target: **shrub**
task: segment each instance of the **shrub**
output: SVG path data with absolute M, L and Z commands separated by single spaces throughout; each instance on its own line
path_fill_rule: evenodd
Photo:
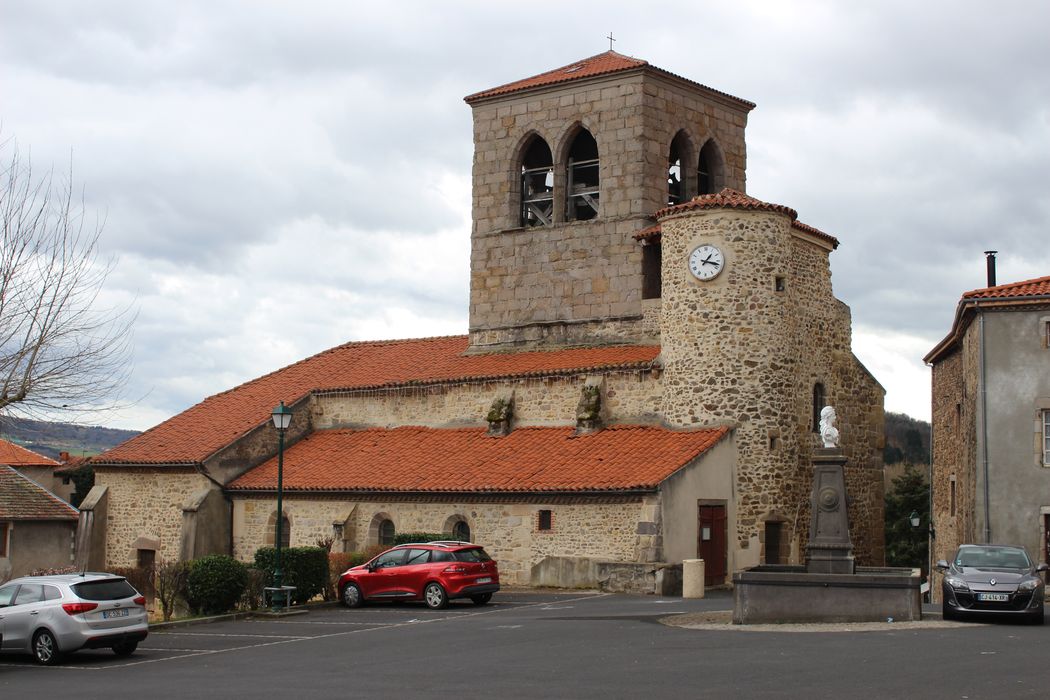
M 272 583 L 268 572 L 253 566 L 247 567 L 247 583 L 240 602 L 240 607 L 247 610 L 256 610 L 262 608 L 266 602 L 264 589 Z
M 450 535 L 446 533 L 424 533 L 419 532 L 415 533 L 403 533 L 395 535 L 393 545 L 397 545 L 409 543 L 417 543 L 447 540 L 451 539 Z
M 155 567 L 156 575 L 156 599 L 160 603 L 164 622 L 169 621 L 173 615 L 176 604 L 180 599 L 185 600 L 189 567 L 189 562 L 178 562 L 162 561 L 157 563 Z
M 155 587 L 154 583 L 155 571 L 153 567 L 144 568 L 140 567 L 111 567 L 108 571 L 114 574 L 125 577 L 132 586 L 140 593 L 147 598 L 152 599 L 155 597 Z
M 247 567 L 232 557 L 225 555 L 211 555 L 194 560 L 190 563 L 186 589 L 186 599 L 193 611 L 205 614 L 221 614 L 233 608 L 240 599 L 248 581 Z
M 328 555 L 325 549 L 318 547 L 292 547 L 282 549 L 282 584 L 297 587 L 291 599 L 296 604 L 302 604 L 319 594 L 323 594 L 329 575 Z M 274 547 L 262 547 L 255 552 L 255 566 L 267 573 L 267 581 L 272 582 L 276 553 Z

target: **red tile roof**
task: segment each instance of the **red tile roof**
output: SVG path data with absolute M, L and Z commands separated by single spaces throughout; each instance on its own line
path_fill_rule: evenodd
M 58 462 L 13 443 L 0 439 L 0 465 L 21 466 L 45 466 L 56 467 L 60 466 Z
M 729 432 L 726 427 L 680 432 L 648 426 L 613 426 L 593 434 L 575 436 L 572 427 L 525 427 L 514 430 L 507 437 L 489 437 L 484 428 L 442 429 L 418 427 L 353 430 L 323 430 L 310 434 L 284 452 L 283 489 L 294 491 L 486 492 L 545 492 L 649 490 L 718 442 Z M 231 490 L 276 490 L 277 462 L 275 457 L 230 483 Z
M 0 520 L 78 520 L 78 510 L 7 465 L 0 466 Z
M 998 308 L 1025 307 L 1031 305 L 1044 305 L 1050 303 L 1050 276 L 973 290 L 964 293 L 957 306 L 951 330 L 924 358 L 924 362 L 931 364 L 937 362 L 958 345 L 975 313 L 977 308 Z
M 209 398 L 153 428 L 92 459 L 92 464 L 197 464 L 266 421 L 280 400 L 289 405 L 313 391 L 371 389 L 477 380 L 567 374 L 610 369 L 651 367 L 660 350 L 658 346 L 612 346 L 524 352 L 465 355 L 469 339 L 465 336 L 347 343 Z
M 839 245 L 838 239 L 813 227 L 796 220 L 792 222 L 792 227 L 796 229 L 825 240 L 835 248 Z M 640 241 L 653 241 L 658 242 L 662 235 L 662 227 L 659 223 L 642 229 L 633 235 L 634 239 Z
M 1041 295 L 1050 295 L 1050 276 L 1048 276 L 1019 282 L 978 289 L 967 292 L 962 295 L 963 299 L 983 298 L 992 299 L 1003 299 Z
M 794 209 L 781 205 L 764 202 L 739 191 L 727 187 L 717 193 L 700 195 L 686 202 L 659 210 L 655 215 L 656 219 L 693 210 L 703 209 L 729 208 L 754 211 L 768 211 L 788 215 L 792 221 L 797 220 L 797 213 Z
M 750 110 L 754 108 L 756 104 L 700 84 L 651 65 L 646 61 L 628 56 L 612 51 L 608 51 L 544 73 L 469 95 L 464 99 L 468 104 L 486 98 L 504 95 L 535 88 L 598 76 L 613 74 L 643 68 L 693 84 L 734 101 Z

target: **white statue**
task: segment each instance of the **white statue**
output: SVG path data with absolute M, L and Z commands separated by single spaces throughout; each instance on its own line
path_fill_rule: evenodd
M 835 422 L 837 418 L 835 409 L 831 406 L 825 406 L 820 413 L 819 432 L 825 448 L 829 448 L 838 447 L 839 432 L 835 426 Z

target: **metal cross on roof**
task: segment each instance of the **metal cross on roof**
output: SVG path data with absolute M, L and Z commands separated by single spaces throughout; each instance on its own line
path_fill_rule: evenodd
M 613 49 L 613 43 L 615 40 L 611 31 L 610 30 L 610 34 L 605 38 L 609 39 L 610 43 L 610 51 L 614 50 Z

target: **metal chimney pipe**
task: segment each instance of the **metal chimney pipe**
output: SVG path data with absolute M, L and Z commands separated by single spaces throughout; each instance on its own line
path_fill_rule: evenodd
M 992 287 L 996 286 L 996 259 L 995 257 L 998 251 L 990 250 L 983 253 L 986 255 L 987 279 L 987 287 Z

